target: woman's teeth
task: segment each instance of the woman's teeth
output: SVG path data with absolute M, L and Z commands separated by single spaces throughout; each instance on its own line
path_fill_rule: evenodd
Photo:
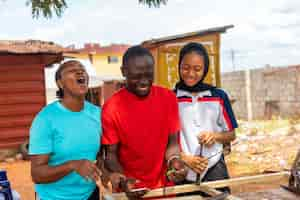
M 85 82 L 85 79 L 77 79 L 77 83 L 82 84 L 86 83 Z

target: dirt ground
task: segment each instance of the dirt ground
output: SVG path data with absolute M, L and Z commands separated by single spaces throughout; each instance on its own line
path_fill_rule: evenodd
M 274 131 L 274 133 L 261 135 L 258 134 L 254 135 L 240 135 L 232 147 L 232 153 L 228 156 L 226 156 L 226 160 L 231 177 L 236 177 L 280 171 L 289 169 L 292 163 L 297 151 L 300 146 L 300 131 L 296 130 L 292 133 L 285 131 L 279 132 Z M 10 163 L 4 162 L 0 162 L 0 169 L 7 169 L 8 177 L 13 188 L 19 192 L 23 200 L 34 200 L 34 190 L 30 175 L 30 163 L 27 161 L 15 161 Z M 274 183 L 266 185 L 245 185 L 232 188 L 233 193 L 237 193 L 247 191 L 261 190 L 267 188 L 277 187 L 280 183 Z
M 8 163 L 4 162 L 0 163 L 0 169 L 3 169 L 7 171 L 8 178 L 11 184 L 12 188 L 18 192 L 21 196 L 22 200 L 34 200 L 34 189 L 30 174 L 30 163 L 27 161 L 16 161 L 12 163 Z

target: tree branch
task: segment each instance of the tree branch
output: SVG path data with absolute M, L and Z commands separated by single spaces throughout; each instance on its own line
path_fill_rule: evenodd
M 64 11 L 68 6 L 66 2 L 66 0 L 27 0 L 26 4 L 27 6 L 31 6 L 32 13 L 32 17 L 38 19 L 41 15 L 45 18 L 49 19 L 52 18 L 54 12 L 56 16 L 61 17 L 63 15 Z M 161 4 L 165 5 L 166 4 L 168 0 L 138 0 L 139 3 L 142 4 L 146 5 L 150 7 L 154 7 L 159 8 Z

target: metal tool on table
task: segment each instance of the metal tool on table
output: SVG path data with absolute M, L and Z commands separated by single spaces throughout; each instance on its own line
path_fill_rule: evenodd
M 225 200 L 228 195 L 228 193 L 222 192 L 221 193 L 216 195 L 209 198 L 207 199 L 212 200 Z M 196 181 L 196 185 L 200 185 L 201 183 L 201 174 L 197 174 Z M 223 152 L 223 151 L 224 150 L 220 151 L 206 158 L 208 159 L 208 160 L 213 157 L 218 155 L 219 154 Z M 203 144 L 201 144 L 199 156 L 202 157 L 203 151 Z
M 227 193 L 223 193 L 216 195 L 212 197 L 207 198 L 207 200 L 225 200 L 229 194 Z
M 201 184 L 201 175 L 202 174 L 198 173 L 196 179 L 196 184 L 199 185 Z M 203 149 L 203 144 L 201 144 L 199 156 L 202 157 Z
M 281 187 L 298 195 L 300 195 L 300 149 L 299 149 L 295 160 L 292 167 L 290 175 L 289 182 L 288 186 L 282 185 L 281 186 Z

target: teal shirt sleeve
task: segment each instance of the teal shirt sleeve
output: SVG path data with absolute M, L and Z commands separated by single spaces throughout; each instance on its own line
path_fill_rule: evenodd
M 44 113 L 39 113 L 35 118 L 32 123 L 30 130 L 29 149 L 29 154 L 32 155 L 45 154 L 49 154 L 53 152 L 53 144 L 52 129 L 50 121 L 43 115 L 42 114 Z

